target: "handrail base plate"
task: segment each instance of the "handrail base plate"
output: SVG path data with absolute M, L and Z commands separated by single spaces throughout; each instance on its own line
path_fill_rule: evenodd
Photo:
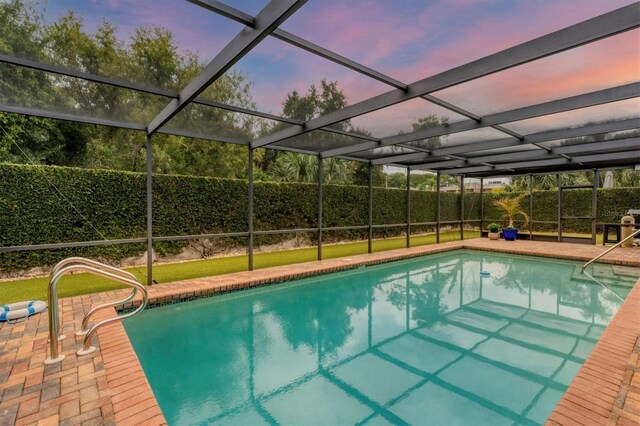
M 57 356 L 59 357 L 53 358 L 49 358 L 45 359 L 44 364 L 47 365 L 52 365 L 61 362 L 65 357 L 65 355 L 61 354 Z
M 81 349 L 76 352 L 77 356 L 81 356 L 88 355 L 96 351 L 96 347 L 92 346 L 91 346 L 87 349 Z
M 59 341 L 63 341 L 68 336 L 64 335 L 59 335 L 57 339 Z M 50 342 L 50 338 L 46 340 L 48 341 L 46 342 Z

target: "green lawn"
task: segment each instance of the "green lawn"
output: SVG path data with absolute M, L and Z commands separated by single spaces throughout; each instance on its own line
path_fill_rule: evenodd
M 247 270 L 247 255 L 209 259 L 178 263 L 158 265 L 153 268 L 155 282 L 161 283 L 223 274 Z M 0 304 L 33 299 L 46 300 L 48 279 L 44 277 L 4 282 L 0 283 Z M 59 297 L 66 297 L 114 289 L 123 287 L 102 278 L 87 274 L 74 274 L 64 278 L 59 285 Z M 257 269 L 316 260 L 317 248 L 308 248 L 266 253 L 255 253 L 254 258 L 254 268 Z M 367 241 L 361 242 L 323 245 L 323 256 L 326 259 L 367 253 Z M 373 245 L 374 252 L 396 249 L 405 247 L 405 237 L 374 240 Z M 412 246 L 434 244 L 436 237 L 432 234 L 411 237 Z M 141 283 L 146 283 L 146 266 L 126 269 L 136 275 Z M 459 239 L 459 231 L 441 232 L 441 243 Z M 479 236 L 478 232 L 465 230 L 465 237 L 472 238 Z
M 200 260 L 180 263 L 166 264 L 154 266 L 154 279 L 159 283 L 211 276 L 247 270 L 247 255 Z M 0 305 L 24 300 L 46 300 L 46 295 L 48 279 L 43 277 L 18 280 L 0 283 Z M 123 287 L 102 278 L 87 274 L 75 274 L 64 278 L 59 287 L 59 297 L 65 297 L 103 291 Z M 316 260 L 317 248 L 308 248 L 266 253 L 255 253 L 253 266 L 257 269 Z M 367 241 L 360 242 L 323 245 L 323 255 L 325 259 L 363 254 L 367 252 Z M 373 251 L 377 252 L 401 248 L 405 247 L 405 237 L 376 240 L 373 243 Z M 411 238 L 412 246 L 435 244 L 435 234 L 429 235 L 415 236 Z M 146 266 L 134 268 L 126 268 L 146 284 Z M 459 231 L 441 232 L 441 242 L 459 240 Z M 479 236 L 479 231 L 465 231 L 465 237 L 472 238 Z M 602 235 L 598 235 L 598 244 L 602 244 Z M 579 234 L 566 234 L 566 236 L 582 236 Z

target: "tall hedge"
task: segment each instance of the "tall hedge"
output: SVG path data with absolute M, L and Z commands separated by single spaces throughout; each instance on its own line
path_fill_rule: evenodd
M 597 208 L 596 221 L 601 232 L 603 223 L 619 223 L 621 218 L 630 209 L 640 209 L 640 188 L 616 188 L 608 189 L 598 188 L 597 193 Z M 544 221 L 555 222 L 551 224 L 533 224 L 533 229 L 540 231 L 555 231 L 558 212 L 558 192 L 555 190 L 533 191 L 533 204 L 532 215 L 534 221 Z M 592 189 L 572 189 L 563 191 L 563 217 L 583 217 L 591 215 Z M 518 193 L 488 193 L 483 197 L 485 222 L 493 220 L 497 221 L 501 214 L 492 203 L 496 199 L 506 196 L 518 196 Z M 591 232 L 591 224 L 589 220 L 563 220 L 563 230 L 567 232 Z M 521 205 L 525 212 L 529 214 L 530 199 L 527 191 Z
M 145 237 L 146 214 L 145 175 L 138 173 L 58 167 L 1 164 L 0 169 L 0 246 L 8 246 L 140 237 Z M 183 176 L 153 175 L 154 235 L 160 236 L 247 231 L 247 184 L 241 180 Z M 317 187 L 313 184 L 267 183 L 256 182 L 254 198 L 254 230 L 312 228 L 317 226 Z M 70 249 L 14 252 L 0 255 L 0 269 L 7 271 L 52 264 L 65 257 L 76 254 L 92 257 L 115 260 L 143 254 L 146 247 L 144 243 Z M 323 197 L 323 226 L 329 227 L 367 225 L 367 187 L 325 185 Z M 394 189 L 374 188 L 373 224 L 391 224 L 404 223 L 406 219 L 406 191 Z M 640 205 L 640 188 L 599 190 L 598 222 L 617 222 L 621 214 Z M 436 192 L 411 191 L 411 222 L 432 222 L 436 220 Z M 555 221 L 557 205 L 556 191 L 534 192 L 534 219 Z M 460 213 L 459 193 L 441 193 L 441 217 L 443 221 L 458 220 Z M 571 215 L 581 215 L 590 208 L 590 190 L 575 190 L 567 193 L 565 205 L 573 205 Z M 465 220 L 480 218 L 480 194 L 465 193 Z M 188 242 L 161 242 L 153 245 L 160 254 L 175 253 L 181 250 Z M 500 216 L 490 202 L 496 196 L 487 193 L 484 198 L 485 220 Z M 280 242 L 292 236 L 288 235 L 266 235 L 256 237 L 256 245 Z M 404 228 L 384 228 L 376 231 L 376 236 L 395 236 L 404 232 Z M 365 230 L 339 232 L 340 238 L 362 238 L 367 235 Z M 246 238 L 222 239 L 223 244 L 246 244 Z M 528 198 L 522 203 L 528 209 Z M 333 235 L 328 232 L 325 241 Z

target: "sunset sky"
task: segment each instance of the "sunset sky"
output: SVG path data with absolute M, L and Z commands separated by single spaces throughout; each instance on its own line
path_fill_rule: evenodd
M 282 28 L 406 83 L 412 82 L 634 2 L 630 0 L 366 0 L 311 0 L 283 24 Z M 482 115 L 640 80 L 640 30 L 634 30 L 599 42 L 441 91 L 434 95 Z M 117 25 L 120 38 L 126 41 L 135 27 L 142 26 L 161 26 L 173 31 L 179 50 L 197 52 L 204 61 L 210 60 L 243 26 L 182 0 L 48 0 L 46 12 L 47 20 L 54 20 L 67 10 L 72 9 L 83 18 L 88 29 L 93 30 L 104 18 Z M 390 87 L 272 38 L 268 38 L 232 68 L 244 73 L 253 84 L 252 91 L 258 110 L 280 114 L 282 101 L 291 90 L 303 91 L 321 79 L 337 80 L 351 104 L 387 91 Z M 454 122 L 463 118 L 419 99 L 356 118 L 353 122 L 380 137 L 408 130 L 416 119 L 429 114 L 446 115 Z M 609 105 L 584 116 L 605 115 L 613 117 L 640 115 L 640 104 L 635 100 Z M 265 0 L 228 0 L 228 4 L 254 15 L 266 4 Z M 541 130 L 546 127 L 538 121 L 530 125 L 517 123 L 523 129 Z M 553 128 L 552 118 L 544 120 Z

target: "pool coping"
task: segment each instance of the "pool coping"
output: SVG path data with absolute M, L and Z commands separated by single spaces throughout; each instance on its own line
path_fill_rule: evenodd
M 61 352 L 68 356 L 61 364 L 44 367 L 42 362 L 47 354 L 47 313 L 31 318 L 20 326 L 7 327 L 5 322 L 0 327 L 0 338 L 5 336 L 0 354 L 0 379 L 7 378 L 0 388 L 0 425 L 8 418 L 9 424 L 123 424 L 167 424 L 125 330 L 120 321 L 110 324 L 97 331 L 97 350 L 94 356 L 75 359 L 75 352 L 81 340 L 71 338 L 64 341 Z M 612 424 L 629 420 L 640 421 L 639 403 L 629 404 L 625 402 L 628 395 L 640 395 L 640 374 L 636 354 L 634 367 L 628 371 L 628 364 L 632 362 L 639 329 L 636 313 L 640 307 L 640 279 L 615 316 L 549 419 L 549 424 L 585 424 L 586 419 Z M 460 249 L 468 249 L 586 261 L 602 251 L 602 247 L 531 241 L 504 242 L 478 238 L 474 239 L 276 267 L 156 285 L 149 288 L 150 304 L 155 305 L 182 301 L 349 269 Z M 79 327 L 82 316 L 93 304 L 124 297 L 127 293 L 126 289 L 61 299 L 64 332 L 71 336 Z M 631 266 L 640 266 L 639 250 L 621 248 L 604 257 L 603 262 Z M 99 320 L 117 316 L 117 309 L 107 309 L 99 312 Z M 135 300 L 129 304 L 118 306 L 119 310 L 133 307 L 141 302 Z M 588 415 L 577 411 L 584 410 L 590 410 Z

